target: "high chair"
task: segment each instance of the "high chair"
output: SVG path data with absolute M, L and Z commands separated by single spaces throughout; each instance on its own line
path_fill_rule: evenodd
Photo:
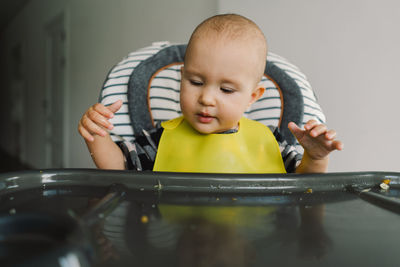
M 156 42 L 149 46 L 132 52 L 112 68 L 108 74 L 101 91 L 99 102 L 107 106 L 120 99 L 124 102 L 121 108 L 110 121 L 114 125 L 114 129 L 109 133 L 114 142 L 125 141 L 132 141 L 145 130 L 153 129 L 157 123 L 177 117 L 181 115 L 179 99 L 181 75 L 180 71 L 184 58 L 186 44 L 174 44 L 167 42 Z M 283 138 L 290 144 L 295 145 L 302 151 L 301 147 L 287 127 L 288 123 L 292 121 L 301 126 L 309 120 L 314 119 L 321 123 L 325 123 L 325 117 L 318 103 L 315 95 L 305 75 L 295 66 L 282 57 L 270 52 L 267 57 L 265 72 L 261 82 L 266 89 L 264 95 L 245 112 L 245 116 L 271 127 L 278 127 Z

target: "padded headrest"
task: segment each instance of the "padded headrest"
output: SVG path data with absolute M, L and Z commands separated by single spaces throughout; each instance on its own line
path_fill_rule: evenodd
M 108 106 L 120 98 L 124 104 L 111 121 L 115 126 L 111 134 L 114 141 L 123 140 L 134 140 L 134 132 L 141 133 L 142 129 L 152 129 L 157 122 L 171 119 L 181 115 L 179 100 L 181 74 L 180 69 L 183 64 L 183 59 L 187 45 L 177 45 L 166 42 L 157 42 L 150 46 L 131 53 L 119 63 L 111 69 L 101 91 L 100 102 Z M 264 95 L 245 112 L 246 117 L 280 128 L 282 134 L 289 143 L 294 145 L 296 141 L 286 126 L 290 121 L 294 121 L 300 126 L 312 118 L 324 123 L 325 119 L 311 87 L 304 74 L 295 66 L 276 54 L 268 53 L 265 74 L 261 82 L 266 89 Z

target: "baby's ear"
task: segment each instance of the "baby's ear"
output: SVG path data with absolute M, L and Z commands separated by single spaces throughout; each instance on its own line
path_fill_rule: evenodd
M 260 85 L 258 85 L 253 91 L 251 95 L 251 100 L 248 106 L 249 106 L 255 102 L 263 95 L 265 91 L 265 87 L 264 87 Z

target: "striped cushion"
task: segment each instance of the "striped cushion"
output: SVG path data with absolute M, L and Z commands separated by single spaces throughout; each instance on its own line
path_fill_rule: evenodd
M 131 53 L 118 64 L 112 68 L 103 86 L 100 97 L 100 102 L 105 105 L 109 105 L 122 98 L 124 104 L 111 121 L 115 127 L 110 133 L 113 141 L 130 141 L 134 140 L 134 136 L 130 117 L 128 113 L 128 103 L 127 99 L 128 83 L 133 70 L 142 62 L 162 50 L 172 45 L 168 42 L 157 42 L 150 46 Z M 162 121 L 171 119 L 181 115 L 179 102 L 180 74 L 180 69 L 183 63 L 176 63 L 165 67 L 157 71 L 153 76 L 149 83 L 149 103 L 151 111 L 151 117 L 155 123 Z M 261 82 L 266 89 L 265 94 L 244 113 L 246 117 L 259 121 L 267 125 L 279 127 L 282 111 L 282 99 L 281 91 L 277 84 L 278 83 L 265 75 Z M 304 102 L 304 109 L 303 124 L 311 119 L 315 119 L 321 123 L 325 123 L 325 117 L 318 104 L 314 93 L 304 74 L 302 74 L 298 68 L 283 58 L 273 53 L 268 53 L 267 61 L 272 62 L 281 69 L 294 80 L 301 90 Z

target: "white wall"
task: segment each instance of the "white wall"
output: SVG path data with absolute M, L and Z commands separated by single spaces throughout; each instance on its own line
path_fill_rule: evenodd
M 0 109 L 3 114 L 9 114 L 11 108 L 9 72 L 10 58 L 10 51 L 15 43 L 22 42 L 24 47 L 26 64 L 25 73 L 26 95 L 25 104 L 25 123 L 26 157 L 27 163 L 37 168 L 44 168 L 44 110 L 43 103 L 45 95 L 45 36 L 44 25 L 63 11 L 66 16 L 67 38 L 67 65 L 66 128 L 67 136 L 65 142 L 67 150 L 66 167 L 94 167 L 88 154 L 85 144 L 77 132 L 77 123 L 86 109 L 97 101 L 100 88 L 110 68 L 130 52 L 159 40 L 169 40 L 173 42 L 185 42 L 196 25 L 207 17 L 216 14 L 217 4 L 215 0 L 200 1 L 192 0 L 148 0 L 144 1 L 124 0 L 32 0 L 7 28 L 1 36 L 0 62 L 3 85 L 1 96 L 4 104 Z M 12 154 L 16 153 L 14 147 L 8 142 L 13 134 L 9 129 L 10 121 L 7 116 L 3 121 L 4 133 L 1 134 L 0 146 Z M 196 12 L 187 12 L 191 10 Z
M 337 130 L 338 136 L 345 144 L 345 151 L 333 153 L 329 171 L 362 171 L 367 170 L 400 171 L 399 157 L 400 145 L 399 139 L 400 125 L 398 121 L 400 113 L 400 86 L 397 78 L 399 74 L 400 51 L 399 47 L 400 37 L 398 26 L 400 22 L 400 2 L 393 0 L 349 0 L 303 0 L 257 1 L 219 0 L 219 13 L 233 12 L 244 15 L 254 20 L 262 29 L 267 36 L 270 50 L 283 56 L 300 67 L 308 77 L 319 99 L 321 105 L 327 117 L 329 127 Z
M 349 1 L 307 0 L 301 1 L 291 0 L 269 1 L 210 0 L 204 1 L 164 0 L 135 1 L 127 0 L 32 0 L 0 36 L 0 59 L 2 86 L 0 94 L 3 101 L 0 110 L 3 115 L 0 146 L 11 153 L 15 153 L 9 115 L 13 105 L 10 99 L 10 51 L 14 44 L 21 42 L 25 56 L 25 122 L 26 158 L 29 164 L 39 168 L 44 167 L 44 110 L 43 106 L 45 82 L 45 36 L 44 25 L 63 11 L 66 15 L 68 53 L 67 70 L 67 134 L 66 145 L 68 149 L 67 167 L 93 167 L 84 143 L 77 133 L 77 122 L 86 108 L 97 100 L 99 89 L 109 68 L 129 52 L 147 45 L 156 40 L 186 41 L 193 28 L 205 18 L 216 13 L 236 12 L 254 19 L 266 33 L 271 51 L 281 54 L 300 67 L 308 77 L 315 90 L 327 117 L 329 126 L 337 130 L 345 145 L 345 150 L 332 155 L 330 171 L 348 171 L 371 170 L 399 171 L 400 167 L 397 163 L 397 152 L 400 146 L 396 138 L 400 128 L 396 118 L 400 112 L 397 103 L 400 96 L 396 75 L 399 70 L 400 51 L 397 47 L 400 40 L 397 27 L 400 23 L 400 4 L 393 0 L 355 0 Z

